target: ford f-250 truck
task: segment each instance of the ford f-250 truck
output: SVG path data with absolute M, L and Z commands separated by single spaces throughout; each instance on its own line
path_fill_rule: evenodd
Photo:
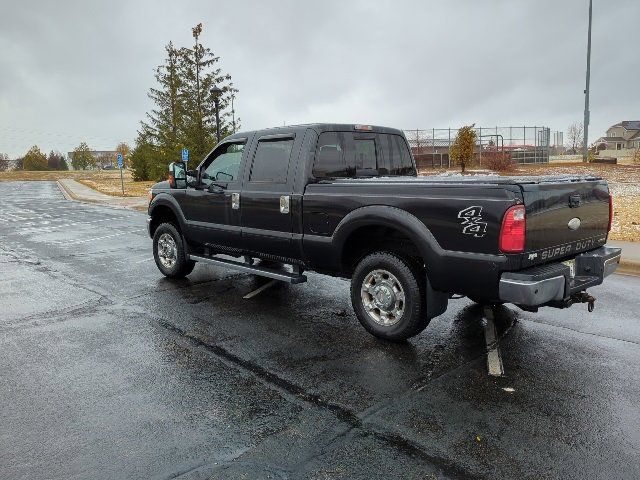
M 512 303 L 531 312 L 542 306 L 565 308 L 577 302 L 588 302 L 591 311 L 594 299 L 584 290 L 600 283 L 617 268 L 622 250 L 605 246 L 612 219 L 612 203 L 606 182 L 598 177 L 419 176 L 404 134 L 397 129 L 360 125 L 312 124 L 233 134 L 219 143 L 193 171 L 180 161 L 170 165 L 169 180 L 155 185 L 150 192 L 148 231 L 153 240 L 153 252 L 158 269 L 168 278 L 185 277 L 198 261 L 294 283 L 306 281 L 305 270 L 351 279 L 351 301 L 358 319 L 372 335 L 399 342 L 422 331 L 431 319 L 443 313 L 453 295 L 464 295 L 479 303 Z

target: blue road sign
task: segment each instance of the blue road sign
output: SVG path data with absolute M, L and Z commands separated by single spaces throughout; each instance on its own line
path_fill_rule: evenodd
M 123 157 L 122 153 L 118 153 L 117 156 L 118 167 L 121 169 L 123 168 Z
M 185 148 L 183 148 L 182 151 L 182 161 L 184 162 L 188 162 L 189 158 L 189 150 Z

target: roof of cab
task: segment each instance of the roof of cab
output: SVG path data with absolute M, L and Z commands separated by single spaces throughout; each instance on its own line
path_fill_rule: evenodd
M 362 132 L 387 133 L 400 135 L 404 135 L 401 130 L 394 128 L 380 126 L 357 124 L 345 124 L 323 123 L 314 123 L 310 124 L 292 125 L 281 126 L 258 130 L 239 132 L 225 138 L 227 140 L 249 137 L 250 135 L 257 134 L 260 136 L 267 135 L 274 135 L 291 133 L 301 131 L 308 129 L 312 129 L 319 134 L 325 131 L 347 131 Z M 366 126 L 367 130 L 357 129 L 361 126 Z

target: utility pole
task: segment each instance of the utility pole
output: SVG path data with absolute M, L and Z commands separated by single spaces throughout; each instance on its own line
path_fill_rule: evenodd
M 588 33 L 587 56 L 586 79 L 586 83 L 584 92 L 585 96 L 584 122 L 583 135 L 583 162 L 588 162 L 588 130 L 590 118 L 589 103 L 590 81 L 590 68 L 591 46 L 591 37 L 592 15 L 592 0 L 589 0 L 589 14 Z

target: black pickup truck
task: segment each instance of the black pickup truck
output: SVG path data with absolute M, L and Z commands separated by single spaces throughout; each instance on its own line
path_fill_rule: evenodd
M 169 180 L 155 185 L 150 192 L 148 227 L 156 263 L 163 275 L 174 278 L 189 275 L 198 261 L 294 283 L 306 281 L 305 270 L 351 279 L 351 300 L 358 319 L 371 334 L 390 340 L 402 340 L 421 332 L 433 318 L 445 311 L 451 296 L 464 295 L 479 303 L 512 303 L 532 312 L 541 306 L 564 308 L 578 302 L 588 302 L 591 311 L 594 299 L 584 290 L 600 283 L 618 267 L 621 250 L 605 246 L 612 219 L 612 204 L 606 181 L 596 177 L 418 176 L 406 138 L 400 130 L 364 125 L 312 124 L 233 134 L 219 143 L 193 171 L 178 161 L 170 165 Z

